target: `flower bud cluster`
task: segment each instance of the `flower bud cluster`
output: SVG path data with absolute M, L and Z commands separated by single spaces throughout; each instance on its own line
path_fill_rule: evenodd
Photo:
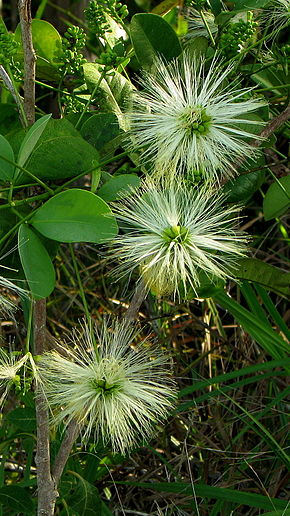
M 88 25 L 89 29 L 93 32 L 99 37 L 103 37 L 106 33 L 112 31 L 108 18 L 108 16 L 117 22 L 121 21 L 128 16 L 128 11 L 127 6 L 123 4 L 117 0 L 91 0 L 88 7 L 85 11 L 85 15 Z
M 68 28 L 68 29 L 64 35 L 62 44 L 63 50 L 62 54 L 61 59 L 63 63 L 61 66 L 61 71 L 64 75 L 68 74 L 72 74 L 78 76 L 82 76 L 82 66 L 86 61 L 83 56 L 82 51 L 85 45 L 86 40 L 86 36 L 82 28 L 75 26 L 73 26 Z
M 230 23 L 225 30 L 221 36 L 220 39 L 219 45 L 223 55 L 228 58 L 231 58 L 235 56 L 239 53 L 245 48 L 252 38 L 256 30 L 258 24 L 252 20 L 246 22 L 242 20 L 236 23 Z
M 23 74 L 20 68 L 20 64 L 17 60 L 17 52 L 19 47 L 19 43 L 15 41 L 14 34 L 7 32 L 4 26 L 0 25 L 0 63 L 6 68 L 8 67 L 13 76 L 14 80 L 19 81 L 22 79 Z

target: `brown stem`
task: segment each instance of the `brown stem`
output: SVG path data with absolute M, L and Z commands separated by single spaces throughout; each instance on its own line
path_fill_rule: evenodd
M 36 56 L 34 51 L 32 39 L 31 22 L 32 21 L 31 14 L 31 0 L 18 0 L 18 6 L 21 29 L 24 57 L 24 109 L 29 125 L 34 123 L 35 119 L 35 70 Z
M 66 434 L 62 442 L 55 460 L 54 465 L 52 469 L 52 475 L 56 486 L 58 485 L 67 461 L 74 443 L 79 433 L 79 425 L 74 419 L 68 426 L 67 431 L 66 429 Z
M 264 140 L 268 138 L 282 125 L 290 118 L 290 105 L 288 105 L 286 109 L 281 113 L 272 119 L 266 126 L 262 131 L 259 136 L 259 138 L 253 140 L 250 144 L 252 147 L 257 148 L 262 144 Z M 239 168 L 247 159 L 246 155 L 236 162 L 236 168 Z
M 260 134 L 260 138 L 265 139 L 267 139 L 272 134 L 282 125 L 290 118 L 290 105 L 288 105 L 286 109 L 281 113 L 272 119 L 262 131 Z M 263 141 L 259 139 L 255 139 L 251 144 L 251 146 L 255 147 L 259 147 Z
M 35 394 L 36 417 L 37 425 L 37 447 L 35 460 L 37 468 L 38 502 L 38 516 L 53 516 L 55 502 L 58 495 L 56 491 L 54 482 L 51 475 L 50 466 L 49 420 L 49 415 L 46 400 L 40 385 L 36 383 Z M 34 307 L 34 351 L 36 355 L 40 355 L 45 351 L 46 337 L 46 300 L 42 299 L 35 302 Z
M 58 495 L 51 475 L 50 460 L 49 419 L 49 414 L 46 399 L 40 385 L 36 381 L 35 392 L 35 399 L 37 430 L 37 443 L 36 456 L 35 460 L 37 468 L 38 504 L 38 516 L 53 516 L 55 504 Z M 35 120 L 35 64 L 36 58 L 33 46 L 31 26 L 31 0 L 19 0 L 18 4 L 24 55 L 24 110 L 27 121 L 29 125 L 33 124 Z M 46 299 L 41 299 L 34 302 L 33 324 L 34 336 L 34 354 L 39 355 L 44 353 L 46 345 Z
M 139 310 L 142 303 L 146 297 L 148 290 L 144 284 L 145 283 L 141 280 L 140 280 L 136 287 L 136 289 L 132 299 L 126 312 L 124 318 L 128 323 L 133 321 L 138 313 Z

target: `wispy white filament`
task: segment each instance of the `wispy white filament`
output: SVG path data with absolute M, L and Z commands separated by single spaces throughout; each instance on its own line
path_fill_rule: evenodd
M 239 156 L 250 157 L 254 149 L 244 140 L 256 136 L 250 131 L 253 124 L 258 124 L 249 115 L 266 103 L 255 99 L 242 100 L 249 90 L 235 88 L 231 75 L 233 70 L 231 65 L 222 71 L 216 58 L 212 61 L 210 68 L 206 71 L 204 62 L 199 62 L 185 53 L 180 57 L 167 66 L 161 59 L 157 60 L 154 73 L 145 73 L 140 83 L 143 90 L 135 93 L 133 111 L 127 115 L 130 126 L 131 141 L 128 145 L 131 150 L 141 149 L 141 161 L 153 161 L 155 174 L 175 175 L 180 170 L 192 174 L 199 171 L 207 179 L 217 179 L 221 173 L 230 178 L 234 173 L 234 165 Z
M 10 280 L 0 275 L 0 290 L 4 289 L 5 290 L 9 290 L 14 293 L 18 295 L 25 295 L 28 293 L 24 289 L 18 286 Z M 0 292 L 0 315 L 7 315 L 11 316 L 16 307 L 14 303 L 4 295 Z M 0 258 L 2 260 L 8 256 L 11 252 L 16 249 L 13 249 Z M 11 270 L 10 268 L 0 264 L 0 269 L 6 269 Z
M 109 329 L 105 323 L 102 331 L 95 333 L 98 346 L 97 354 L 87 325 L 82 328 L 83 332 L 73 331 L 72 341 L 75 348 L 64 347 L 65 357 L 54 351 L 42 356 L 39 366 L 40 381 L 49 405 L 55 416 L 55 422 L 67 424 L 75 418 L 83 428 L 84 437 L 94 434 L 96 439 L 101 438 L 105 443 L 109 443 L 114 451 L 125 452 L 143 438 L 149 438 L 152 432 L 152 424 L 164 418 L 170 410 L 175 393 L 173 383 L 168 374 L 168 359 L 156 348 L 152 349 L 148 343 L 142 342 L 134 351 L 130 346 L 136 335 L 136 330 L 123 323 L 117 322 Z
M 289 26 L 290 22 L 290 0 L 272 0 L 261 12 L 260 18 L 269 29 L 269 37 L 276 37 L 281 30 Z
M 132 196 L 115 204 L 114 212 L 124 233 L 117 236 L 114 241 L 113 258 L 120 261 L 113 273 L 118 277 L 123 276 L 137 269 L 148 287 L 160 295 L 173 294 L 174 297 L 180 297 L 179 286 L 186 290 L 190 286 L 196 291 L 200 284 L 199 275 L 200 271 L 225 279 L 234 277 L 234 265 L 238 257 L 244 256 L 246 249 L 246 237 L 236 229 L 239 208 L 235 206 L 228 207 L 224 205 L 223 195 L 206 186 L 197 188 L 173 185 L 169 187 L 147 183 Z
M 0 405 L 1 407 L 10 389 L 14 385 L 19 384 L 20 379 L 17 375 L 18 371 L 23 367 L 27 360 L 32 355 L 28 354 L 18 360 L 14 353 L 7 353 L 0 347 Z
M 11 315 L 12 313 L 15 309 L 15 304 L 9 299 L 5 296 L 1 294 L 0 295 L 0 313 L 7 315 Z M 18 295 L 19 295 L 25 292 L 24 290 L 17 286 L 12 282 L 4 277 L 0 276 L 0 288 L 6 289 L 11 291 Z

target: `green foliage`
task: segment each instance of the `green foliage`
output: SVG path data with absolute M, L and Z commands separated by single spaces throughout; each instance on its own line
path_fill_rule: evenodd
M 18 157 L 18 163 L 21 167 L 25 165 L 29 157 L 34 149 L 46 126 L 52 115 L 45 115 L 38 120 L 28 131 L 23 140 L 20 147 Z
M 18 236 L 20 257 L 24 272 L 32 295 L 36 298 L 44 298 L 49 296 L 53 291 L 55 284 L 55 271 L 51 259 L 47 250 L 35 231 L 26 224 L 22 224 L 19 228 Z
M 270 509 L 274 507 L 278 509 L 285 509 L 287 506 L 287 502 L 277 499 L 272 499 L 268 497 L 247 492 L 241 492 L 231 489 L 215 487 L 194 483 L 194 486 L 185 483 L 175 482 L 174 483 L 160 482 L 154 484 L 142 482 L 126 482 L 126 485 L 133 485 L 159 492 L 168 493 L 179 493 L 184 496 L 193 496 L 218 499 L 219 500 L 231 501 L 249 507 L 257 507 L 260 509 Z
M 134 88 L 131 82 L 127 80 L 124 76 L 117 72 L 103 79 L 102 66 L 94 63 L 86 63 L 84 66 L 84 75 L 86 83 L 89 89 L 93 91 L 95 88 L 99 88 L 99 100 L 102 110 L 113 112 L 118 116 L 124 111 L 127 111 L 130 106 L 132 92 Z M 120 125 L 122 122 L 122 117 L 120 120 Z
M 262 18 L 274 5 L 268 0 L 236 0 L 225 4 L 219 0 L 186 1 L 184 9 L 176 0 L 123 2 L 115 0 L 89 1 L 82 23 L 71 9 L 41 0 L 32 23 L 32 36 L 36 57 L 36 123 L 24 128 L 17 108 L 24 98 L 24 59 L 20 24 L 13 34 L 8 17 L 0 26 L 0 61 L 6 74 L 1 76 L 0 135 L 0 279 L 11 279 L 26 290 L 20 297 L 1 286 L 0 292 L 24 309 L 1 321 L 1 348 L 11 349 L 16 360 L 34 348 L 33 309 L 37 300 L 47 298 L 47 347 L 58 348 L 63 338 L 84 314 L 90 323 L 116 314 L 121 317 L 134 293 L 139 270 L 113 283 L 110 276 L 118 262 L 107 263 L 107 246 L 119 231 L 109 203 L 128 198 L 152 172 L 152 163 L 140 164 L 140 150 L 127 154 L 130 126 L 126 114 L 133 110 L 133 95 L 144 87 L 138 81 L 143 69 L 154 74 L 156 58 L 161 56 L 165 63 L 179 58 L 185 50 L 189 55 L 204 59 L 208 70 L 217 49 L 224 56 L 223 67 L 231 63 L 232 71 L 226 86 L 235 82 L 244 90 L 236 101 L 258 98 L 268 103 L 253 114 L 242 116 L 235 129 L 259 135 L 265 124 L 285 111 L 289 98 L 289 46 L 286 33 Z M 94 437 L 84 444 L 79 436 L 62 474 L 56 511 L 60 516 L 113 515 L 117 511 L 157 514 L 243 515 L 288 516 L 284 482 L 289 460 L 286 440 L 289 357 L 287 314 L 290 284 L 287 224 L 290 190 L 286 156 L 290 126 L 287 120 L 240 167 L 232 153 L 233 178 L 214 186 L 227 194 L 227 202 L 243 205 L 241 224 L 250 235 L 249 257 L 237 260 L 233 281 L 225 282 L 200 271 L 200 288 L 179 292 L 181 300 L 148 294 L 137 315 L 142 323 L 140 335 L 131 345 L 138 351 L 139 341 L 151 337 L 172 356 L 173 375 L 177 380 L 180 400 L 166 426 L 157 423 L 151 445 L 145 442 L 129 456 L 115 455 Z M 21 514 L 31 516 L 37 512 L 36 443 L 36 419 L 32 367 L 28 361 L 11 381 L 12 388 L 2 412 L 0 431 L 0 515 Z M 187 35 L 187 7 L 194 7 L 202 15 L 205 9 L 214 14 L 218 29 L 213 38 Z M 50 425 L 52 464 L 64 437 L 63 429 Z M 183 171 L 178 171 L 177 182 L 193 182 Z M 0 402 L 7 394 L 0 369 Z M 202 186 L 202 172 L 195 173 L 196 185 Z M 242 136 L 243 141 L 249 143 L 253 137 Z M 119 233 L 126 233 L 126 223 Z
M 22 432 L 33 433 L 36 429 L 36 422 L 35 409 L 31 407 L 27 407 L 23 408 L 22 407 L 18 407 L 7 414 L 6 420 L 14 426 L 18 430 Z
M 120 133 L 119 125 L 118 120 L 114 113 L 99 113 L 91 116 L 84 122 L 80 130 L 82 137 L 102 154 L 106 154 L 114 151 L 114 141 Z
M 133 16 L 130 27 L 130 31 L 132 42 L 136 56 L 143 67 L 148 68 L 152 66 L 157 55 L 162 56 L 165 60 L 170 60 L 178 56 L 181 52 L 181 47 L 178 39 L 174 31 L 169 24 L 158 15 L 149 13 L 147 14 L 137 14 Z
M 13 149 L 7 140 L 0 134 L 0 180 L 5 182 L 8 181 L 12 181 L 14 176 L 14 172 L 15 168 L 13 164 L 9 163 L 15 161 Z M 5 158 L 8 160 L 10 161 L 6 161 Z
M 35 508 L 32 497 L 28 493 L 25 488 L 17 486 L 17 485 L 7 485 L 0 488 L 0 502 L 6 509 L 8 508 L 11 514 L 23 513 L 29 515 L 34 513 Z
M 57 69 L 60 59 L 62 51 L 62 41 L 60 35 L 53 25 L 46 21 L 37 19 L 33 19 L 32 22 L 32 34 L 33 44 L 37 58 L 37 75 L 42 78 L 50 80 L 57 78 Z M 20 46 L 20 50 L 18 52 L 18 58 L 23 64 L 23 51 L 20 25 L 18 25 L 15 31 L 15 39 Z
M 117 233 L 117 225 L 109 207 L 101 198 L 90 192 L 79 189 L 71 189 L 54 196 L 39 208 L 34 214 L 30 222 L 34 228 L 47 238 L 61 242 L 86 242 L 101 243 L 111 239 Z
M 82 172 L 93 169 L 99 163 L 99 155 L 95 148 L 86 142 L 68 120 L 63 119 L 61 120 L 54 120 L 48 125 L 45 133 L 29 159 L 26 168 L 36 176 L 42 179 L 48 179 L 53 180 L 69 178 L 76 176 Z
M 253 258 L 246 258 L 239 261 L 239 265 L 236 273 L 238 278 L 255 282 L 262 285 L 271 291 L 278 293 L 278 294 L 286 297 L 290 297 L 290 273 L 283 272 L 278 268 L 270 265 L 260 260 Z
M 138 176 L 133 174 L 121 174 L 123 175 L 118 175 L 111 178 L 102 185 L 98 190 L 98 194 L 101 198 L 107 202 L 113 201 L 119 199 L 132 193 L 133 189 L 138 187 L 140 184 L 140 180 Z
M 239 168 L 240 175 L 225 184 L 223 189 L 227 196 L 227 201 L 231 203 L 243 202 L 247 202 L 253 195 L 262 185 L 264 181 L 265 177 L 265 169 L 263 168 L 265 163 L 265 159 L 263 155 L 259 155 L 255 161 L 255 167 L 259 170 L 249 171 L 253 166 L 253 160 L 247 161 L 243 166 Z
M 289 209 L 290 205 L 290 176 L 279 179 L 270 186 L 264 198 L 263 205 L 263 209 L 265 220 L 270 220 L 276 217 L 279 217 L 285 213 Z

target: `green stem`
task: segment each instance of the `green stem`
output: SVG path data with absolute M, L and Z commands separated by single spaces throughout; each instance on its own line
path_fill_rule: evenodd
M 10 209 L 16 206 L 27 205 L 38 200 L 44 200 L 51 196 L 49 195 L 51 194 L 45 193 L 44 194 L 40 194 L 29 198 L 17 201 L 13 201 L 10 203 L 0 205 L 0 211 L 4 209 Z
M 90 104 L 100 85 L 105 76 L 106 72 L 104 71 L 103 70 L 98 80 L 96 85 L 93 90 L 83 109 L 79 118 L 75 126 L 75 129 L 77 129 L 81 122 L 86 111 Z
M 71 252 L 72 261 L 79 288 L 80 296 L 81 297 L 88 325 L 89 325 L 90 333 L 93 338 L 92 324 L 92 320 L 87 302 L 82 282 L 80 275 L 78 266 L 74 250 L 72 244 L 69 244 L 70 254 Z
M 96 170 L 96 166 L 93 167 L 82 172 L 79 175 L 75 176 L 59 187 L 54 191 L 51 188 L 49 193 L 45 193 L 25 199 L 17 201 L 13 201 L 13 203 L 9 203 L 0 205 L 0 211 L 4 209 L 10 209 L 11 207 L 25 205 L 40 200 L 44 200 L 56 194 L 61 192 L 65 188 L 85 175 L 93 172 Z M 128 152 L 124 152 L 109 159 L 101 161 L 97 166 L 100 167 L 115 161 L 124 157 L 128 155 Z
M 31 212 L 31 213 L 21 220 L 10 229 L 0 240 L 0 248 L 2 244 L 10 235 L 12 235 L 17 228 L 24 222 L 25 222 L 31 218 L 33 216 L 34 212 L 35 211 Z
M 30 350 L 30 344 L 32 329 L 32 325 L 33 307 L 33 300 L 30 298 L 29 314 L 27 326 L 27 331 L 25 343 L 25 353 L 28 353 Z
M 216 46 L 214 39 L 209 26 L 207 21 L 202 10 L 200 10 L 200 14 L 207 31 L 209 35 L 211 41 L 214 47 Z
M 17 168 L 21 171 L 33 178 L 34 180 L 49 192 L 53 194 L 53 190 L 40 179 L 32 173 L 30 172 L 26 169 L 15 162 L 11 160 L 10 160 L 4 156 L 0 156 L 3 160 Z

